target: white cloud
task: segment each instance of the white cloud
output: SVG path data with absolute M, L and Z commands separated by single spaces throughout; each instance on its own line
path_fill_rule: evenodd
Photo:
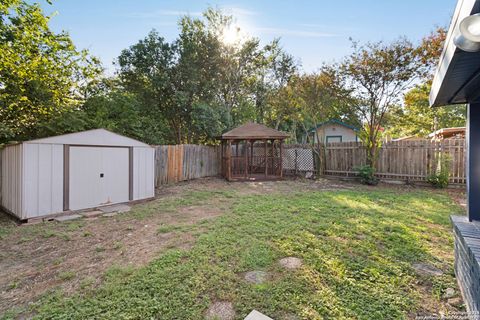
M 258 12 L 243 8 L 239 7 L 222 7 L 222 11 L 223 10 L 228 14 L 230 14 L 237 17 L 244 16 L 255 16 L 259 14 Z

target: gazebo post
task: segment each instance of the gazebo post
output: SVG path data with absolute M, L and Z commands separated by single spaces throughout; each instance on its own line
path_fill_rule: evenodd
M 276 175 L 275 170 L 275 162 L 274 164 L 275 158 L 274 148 L 275 146 L 275 141 L 273 138 L 271 141 L 271 151 L 272 155 L 271 157 L 272 167 L 271 165 L 272 169 L 272 174 L 275 175 Z
M 280 171 L 280 177 L 283 178 L 283 140 L 280 140 L 280 152 L 279 157 L 280 165 L 279 163 Z
M 224 142 L 225 141 L 221 140 L 221 146 L 220 144 L 221 154 L 220 164 L 221 168 L 221 174 L 224 178 L 225 177 L 224 168 Z
M 231 166 L 232 168 L 231 159 L 231 140 L 227 140 L 227 153 L 226 151 L 227 157 L 227 180 L 231 181 Z
M 244 178 L 247 179 L 248 161 L 248 140 L 245 140 L 244 151 Z
M 265 139 L 263 140 L 264 144 L 264 150 L 265 166 L 265 178 L 267 178 L 268 174 L 268 158 L 267 141 L 269 140 Z
M 249 171 L 250 175 L 252 174 L 253 158 L 254 146 L 255 140 L 250 140 L 250 160 Z

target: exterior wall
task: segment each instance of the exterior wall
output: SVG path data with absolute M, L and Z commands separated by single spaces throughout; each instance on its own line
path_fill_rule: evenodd
M 473 313 L 480 312 L 480 223 L 476 222 L 469 222 L 466 216 L 452 216 L 452 220 L 454 235 L 455 261 L 455 273 L 467 310 Z
M 134 147 L 133 150 L 133 200 L 135 200 L 147 198 L 154 197 L 155 193 L 155 185 L 154 187 L 155 179 L 154 165 L 155 157 L 155 149 L 150 147 L 145 148 L 143 147 Z
M 22 168 L 23 156 L 23 144 L 18 144 L 5 147 L 4 149 L 0 150 L 0 163 L 1 168 L 0 173 L 1 177 L 0 182 L 0 203 L 2 207 L 19 218 L 21 218 L 22 212 L 22 180 L 23 172 Z
M 325 142 L 327 137 L 342 136 L 341 142 L 353 142 L 357 141 L 356 133 L 354 130 L 338 124 L 326 124 L 318 128 L 316 132 L 320 138 L 320 141 Z M 315 142 L 318 140 L 315 136 Z
M 26 219 L 61 212 L 63 211 L 63 145 L 24 143 L 24 169 L 23 184 L 24 206 L 21 218 Z

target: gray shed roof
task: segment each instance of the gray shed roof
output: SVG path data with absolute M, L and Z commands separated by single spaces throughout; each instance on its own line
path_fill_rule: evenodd
M 59 144 L 80 145 L 103 146 L 114 146 L 149 147 L 149 145 L 137 140 L 111 132 L 105 129 L 94 129 L 85 131 L 38 139 L 23 142 L 23 143 L 44 144 Z

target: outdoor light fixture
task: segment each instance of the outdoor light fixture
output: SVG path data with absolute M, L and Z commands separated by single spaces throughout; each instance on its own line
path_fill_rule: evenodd
M 454 44 L 459 48 L 464 51 L 469 52 L 476 52 L 480 51 L 480 13 L 471 15 L 465 18 L 460 22 L 459 29 L 459 33 L 454 39 Z

